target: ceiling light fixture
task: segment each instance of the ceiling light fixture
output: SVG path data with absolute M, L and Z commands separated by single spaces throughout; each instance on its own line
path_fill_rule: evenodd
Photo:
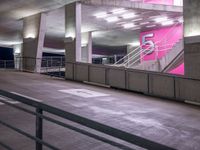
M 113 9 L 111 12 L 114 14 L 121 14 L 127 12 L 127 10 L 123 8 L 115 8 L 117 9 Z
M 119 22 L 115 24 L 121 25 L 127 23 L 125 22 Z
M 167 17 L 158 17 L 160 18 L 155 18 L 154 21 L 158 23 L 165 21 L 169 20 L 168 19 Z
M 109 17 L 105 19 L 107 22 L 116 22 L 120 19 L 119 18 L 115 16 L 113 17 Z
M 161 22 L 162 26 L 166 26 L 174 24 L 174 22 L 170 20 L 171 21 L 162 22 L 162 24 Z
M 104 18 L 108 16 L 108 13 L 106 12 L 100 12 L 93 15 L 97 18 Z
M 155 25 L 150 25 L 145 27 L 150 28 L 157 26 Z
M 140 46 L 140 42 L 138 41 L 136 41 L 132 43 L 128 43 L 128 45 L 130 45 L 134 47 Z
M 125 24 L 122 26 L 126 29 L 132 28 L 136 26 L 132 23 L 126 23 L 128 24 Z
M 184 19 L 182 17 L 178 19 L 178 22 L 183 23 L 184 21 Z
M 125 14 L 124 15 L 123 13 L 122 18 L 126 19 L 130 19 L 136 17 L 135 13 L 127 13 Z
M 4 45 L 9 46 L 14 45 L 18 45 L 23 43 L 23 41 L 1 41 L 0 39 L 0 45 Z
M 140 18 L 132 20 L 134 22 L 143 20 L 143 18 Z
M 144 22 L 140 23 L 140 25 L 146 25 L 150 23 L 151 22 Z

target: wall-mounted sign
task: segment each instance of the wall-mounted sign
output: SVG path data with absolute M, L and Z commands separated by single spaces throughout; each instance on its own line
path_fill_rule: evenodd
M 161 28 L 143 32 L 140 33 L 140 46 L 142 47 L 141 51 L 141 61 L 146 61 L 159 59 L 166 55 L 173 47 L 179 40 L 183 38 L 183 25 L 177 25 L 175 26 L 167 27 L 163 27 Z
M 142 37 L 142 49 L 143 53 L 149 55 L 153 53 L 155 49 L 155 46 L 154 41 L 153 41 L 147 38 L 153 38 L 154 37 L 154 33 L 150 33 L 148 34 L 144 34 Z

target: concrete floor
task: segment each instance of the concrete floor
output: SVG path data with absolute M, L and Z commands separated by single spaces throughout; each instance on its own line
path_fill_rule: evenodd
M 158 98 L 150 97 L 134 93 L 112 89 L 99 87 L 53 78 L 44 75 L 16 72 L 0 71 L 0 89 L 6 90 L 11 92 L 15 92 L 41 100 L 42 102 L 91 119 L 134 134 L 168 146 L 180 150 L 200 150 L 200 111 L 199 107 Z M 65 150 L 117 150 L 117 148 L 90 138 L 70 130 L 58 127 L 50 123 L 45 122 L 45 139 L 57 146 Z M 34 134 L 34 117 L 23 113 L 19 111 L 4 105 L 0 105 L 0 120 L 2 120 L 14 124 L 24 130 Z M 25 138 L 21 137 L 17 134 L 0 125 L 0 141 L 3 141 L 13 146 L 17 150 L 30 150 L 34 148 L 34 142 Z M 85 89 L 104 94 L 99 96 L 91 98 L 85 98 L 71 94 L 62 92 L 59 90 L 69 90 L 71 89 Z M 142 148 L 133 147 L 137 150 Z M 0 150 L 4 150 L 1 147 Z

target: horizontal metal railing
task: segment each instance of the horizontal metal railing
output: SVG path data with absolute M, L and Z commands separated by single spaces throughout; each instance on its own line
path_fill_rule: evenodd
M 25 57 L 15 57 L 15 59 L 13 60 L 0 60 L 0 69 L 5 69 L 3 70 L 9 69 L 13 69 L 21 71 L 37 72 L 40 73 L 51 73 L 55 72 L 59 74 L 62 74 L 60 73 L 64 72 L 65 64 L 65 57 L 63 56 L 50 56 L 41 58 Z
M 13 60 L 0 60 L 0 69 L 14 69 L 15 67 L 15 61 Z
M 0 102 L 5 104 L 29 114 L 36 116 L 36 123 L 35 121 L 36 127 L 35 136 L 28 133 L 16 127 L 5 122 L 0 119 L 0 124 L 7 127 L 28 138 L 36 142 L 36 150 L 42 150 L 44 145 L 45 146 L 53 150 L 60 150 L 60 149 L 47 142 L 43 140 L 43 120 L 47 120 L 48 121 L 56 124 L 63 127 L 77 132 L 103 142 L 124 150 L 133 150 L 133 148 L 132 147 L 121 144 L 109 139 L 90 132 L 71 125 L 67 124 L 48 116 L 43 114 L 43 112 L 46 112 L 50 114 L 76 123 L 99 132 L 127 142 L 131 144 L 136 145 L 143 148 L 151 150 L 173 150 L 175 149 L 169 147 L 141 137 L 129 133 L 98 122 L 83 117 L 54 107 L 41 103 L 19 95 L 1 90 L 0 91 L 0 96 L 25 104 L 32 107 L 36 109 L 36 111 L 35 112 L 20 106 L 12 104 L 6 101 L 4 101 L 0 99 Z M 7 145 L 2 142 L 0 142 L 1 146 L 8 150 L 15 150 L 8 145 Z

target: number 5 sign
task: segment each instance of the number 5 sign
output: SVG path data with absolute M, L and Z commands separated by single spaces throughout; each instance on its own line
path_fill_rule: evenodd
M 154 36 L 154 34 L 152 33 L 144 35 L 142 37 L 142 50 L 145 55 L 149 55 L 153 53 L 155 49 L 155 45 L 153 41 L 151 40 L 146 39 L 149 38 L 155 37 Z

